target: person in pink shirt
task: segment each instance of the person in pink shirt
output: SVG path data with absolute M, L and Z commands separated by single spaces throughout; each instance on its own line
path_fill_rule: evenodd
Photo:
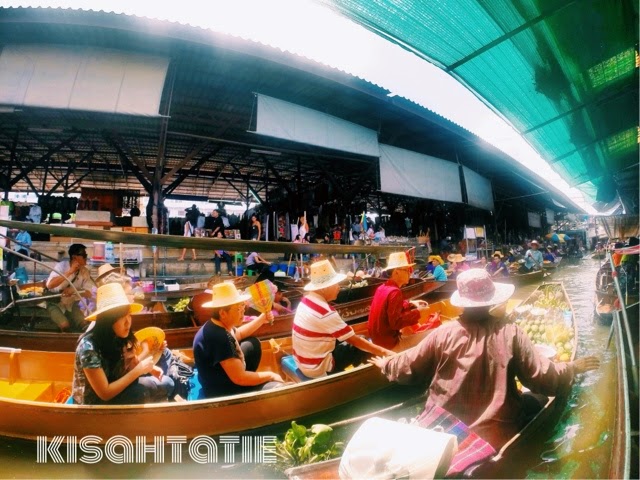
M 427 411 L 434 407 L 441 407 L 457 417 L 497 450 L 522 428 L 542 407 L 543 395 L 551 396 L 568 393 L 576 375 L 600 367 L 596 357 L 585 357 L 569 362 L 555 363 L 539 354 L 525 332 L 518 325 L 490 315 L 491 307 L 504 303 L 513 293 L 515 286 L 493 282 L 488 272 L 482 269 L 472 269 L 460 274 L 457 279 L 457 291 L 451 296 L 451 304 L 465 309 L 459 321 L 449 322 L 436 329 L 415 347 L 392 357 L 386 358 L 375 357 L 369 361 L 378 366 L 389 380 L 404 384 L 422 384 L 428 389 Z M 519 393 L 516 383 L 516 375 L 522 384 L 538 395 Z

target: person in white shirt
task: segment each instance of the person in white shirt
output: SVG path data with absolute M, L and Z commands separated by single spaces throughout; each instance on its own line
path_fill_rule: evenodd
M 328 259 L 311 264 L 310 281 L 304 288 L 308 293 L 297 307 L 293 325 L 292 338 L 293 355 L 297 366 L 306 377 L 316 378 L 331 373 L 339 372 L 349 365 L 357 365 L 365 360 L 366 353 L 383 356 L 394 354 L 390 350 L 376 345 L 355 334 L 354 330 L 342 320 L 340 315 L 328 303 L 335 300 L 340 290 L 339 283 L 346 279 L 346 275 L 336 273 Z
M 87 267 L 87 258 L 86 247 L 81 244 L 72 244 L 68 249 L 69 260 L 64 260 L 56 264 L 49 276 L 46 283 L 46 288 L 53 292 L 63 294 L 58 302 L 48 302 L 47 309 L 51 318 L 63 332 L 70 331 L 82 331 L 86 325 L 85 316 L 79 306 L 79 298 L 69 282 L 79 291 L 83 290 L 82 295 L 88 298 L 91 294 L 91 289 L 96 286 Z

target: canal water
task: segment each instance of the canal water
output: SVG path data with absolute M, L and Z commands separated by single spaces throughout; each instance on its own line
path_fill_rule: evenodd
M 596 355 L 601 359 L 601 368 L 580 377 L 574 386 L 568 404 L 555 426 L 542 432 L 527 445 L 527 452 L 510 466 L 510 478 L 602 478 L 607 476 L 613 438 L 615 385 L 615 352 L 613 343 L 608 350 L 606 346 L 609 328 L 597 325 L 593 320 L 593 301 L 595 277 L 600 263 L 596 260 L 586 259 L 576 266 L 566 266 L 554 274 L 553 281 L 563 281 L 573 305 L 579 327 L 579 356 Z M 36 462 L 36 445 L 32 442 L 0 438 L 0 478 L 245 478 L 281 478 L 282 474 L 271 467 L 243 462 L 225 464 L 221 454 L 216 464 L 198 464 L 185 451 L 181 463 L 172 463 L 169 454 L 163 463 L 153 463 L 117 465 L 105 460 L 97 464 L 70 463 L 56 464 L 49 458 L 46 464 Z M 400 401 L 408 392 L 401 390 L 394 389 L 330 413 L 316 416 L 308 422 L 330 423 L 353 415 L 375 410 Z M 255 433 L 262 435 L 283 435 L 286 425 Z M 528 291 L 522 291 L 517 295 L 525 296 Z

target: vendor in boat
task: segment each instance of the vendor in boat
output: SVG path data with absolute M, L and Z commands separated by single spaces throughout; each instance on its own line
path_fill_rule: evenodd
M 465 309 L 459 321 L 450 322 L 436 329 L 416 347 L 390 358 L 375 358 L 371 360 L 389 380 L 404 384 L 421 384 L 426 386 L 429 394 L 425 409 L 439 406 L 460 419 L 497 450 L 520 430 L 543 406 L 546 399 L 541 395 L 557 395 L 568 392 L 576 375 L 600 367 L 596 357 L 587 357 L 564 363 L 554 363 L 538 353 L 526 333 L 517 324 L 492 316 L 492 308 L 505 303 L 515 290 L 513 285 L 494 283 L 488 273 L 481 269 L 473 269 L 461 274 L 457 279 L 457 291 L 451 296 L 451 304 Z M 516 374 L 522 384 L 539 395 L 519 393 L 516 383 Z
M 148 349 L 139 345 L 131 329 L 131 314 L 139 312 L 143 307 L 129 301 L 120 283 L 111 283 L 99 287 L 97 293 L 97 310 L 86 318 L 93 323 L 90 328 L 80 337 L 76 351 L 72 395 L 75 403 L 88 405 L 101 404 L 135 404 L 167 401 L 174 391 L 174 381 L 154 365 L 154 359 Z
M 446 273 L 443 267 L 444 262 L 442 258 L 438 255 L 428 256 L 429 263 L 433 266 L 432 274 L 435 281 L 442 282 L 446 282 L 448 278 Z
M 303 374 L 308 377 L 315 378 L 342 371 L 349 365 L 357 365 L 363 361 L 367 353 L 384 356 L 393 354 L 391 350 L 378 346 L 355 334 L 354 330 L 343 321 L 339 313 L 328 304 L 336 299 L 340 291 L 339 283 L 346 279 L 346 274 L 337 274 L 329 260 L 322 260 L 310 265 L 310 282 L 303 288 L 309 293 L 304 296 L 297 308 L 293 323 L 292 340 L 293 353 L 296 364 Z
M 49 291 L 62 294 L 59 301 L 47 303 L 47 309 L 51 318 L 63 332 L 70 331 L 82 331 L 86 325 L 83 313 L 79 305 L 80 298 L 76 294 L 69 282 L 79 291 L 84 290 L 83 296 L 90 297 L 92 288 L 95 284 L 92 279 L 87 264 L 87 258 L 86 247 L 82 244 L 72 244 L 68 249 L 69 259 L 57 263 L 46 281 L 46 287 Z
M 422 311 L 426 311 L 428 305 L 425 301 L 418 307 L 414 304 L 404 300 L 401 288 L 408 284 L 415 263 L 409 263 L 406 252 L 396 252 L 390 254 L 385 271 L 389 272 L 389 279 L 382 285 L 378 287 L 372 300 L 368 321 L 368 329 L 371 341 L 377 345 L 396 351 L 401 351 L 415 345 L 425 336 L 427 332 L 414 333 L 412 327 L 419 325 Z
M 499 251 L 494 251 L 492 258 L 492 262 L 486 265 L 486 269 L 492 277 L 496 277 L 501 276 L 505 277 L 509 276 L 509 271 L 507 267 L 503 261 L 503 254 Z
M 271 313 L 264 314 L 243 325 L 245 303 L 251 295 L 240 294 L 232 282 L 222 282 L 211 287 L 211 301 L 202 305 L 202 307 L 211 309 L 211 319 L 203 325 L 195 335 L 193 343 L 193 352 L 199 380 L 205 397 L 210 398 L 238 394 L 252 391 L 276 388 L 284 384 L 280 374 L 269 371 L 257 372 L 262 353 L 259 340 L 251 336 L 258 328 L 272 319 Z
M 535 240 L 530 241 L 530 248 L 526 252 L 524 258 L 524 262 L 520 269 L 520 273 L 528 273 L 538 269 L 542 268 L 543 264 L 543 256 L 541 251 L 539 251 L 539 243 Z

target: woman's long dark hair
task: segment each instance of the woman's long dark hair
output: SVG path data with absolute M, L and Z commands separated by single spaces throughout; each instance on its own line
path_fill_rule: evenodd
M 135 347 L 139 344 L 131 329 L 127 338 L 121 338 L 117 336 L 113 330 L 113 326 L 116 321 L 129 313 L 130 306 L 126 305 L 124 306 L 115 308 L 98 316 L 94 327 L 89 331 L 84 333 L 80 338 L 88 337 L 91 339 L 96 350 L 107 363 L 110 367 L 109 370 L 122 361 L 124 357 L 123 353 L 125 349 L 130 349 Z

